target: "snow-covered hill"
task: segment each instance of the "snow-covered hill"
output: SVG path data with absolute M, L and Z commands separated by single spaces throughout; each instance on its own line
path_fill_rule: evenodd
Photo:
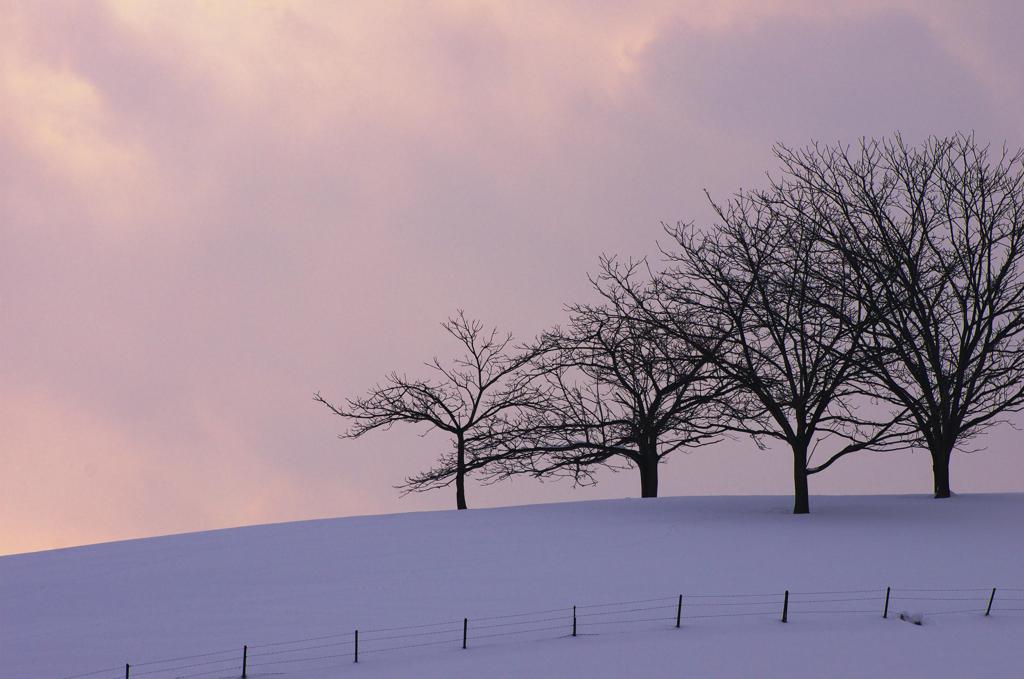
M 134 677 L 239 677 L 243 644 L 249 644 L 249 677 L 562 677 L 567 676 L 808 677 L 1020 677 L 1024 666 L 1024 495 L 961 495 L 945 502 L 921 496 L 815 497 L 810 516 L 792 516 L 785 497 L 672 498 L 590 502 L 309 521 L 154 538 L 0 558 L 0 675 L 6 679 L 65 677 L 110 668 L 91 677 L 123 677 L 127 661 Z M 924 611 L 922 627 L 880 617 L 886 585 L 894 588 L 890 611 Z M 360 664 L 352 664 L 352 630 L 361 629 Z M 792 591 L 787 625 L 778 621 L 785 589 Z M 676 595 L 684 594 L 682 627 L 674 629 Z M 999 587 L 991 617 L 983 616 L 991 587 Z M 469 649 L 461 650 L 463 617 L 469 617 Z M 578 637 L 570 636 L 573 605 L 578 605 Z M 164 663 L 146 663 L 196 654 L 210 654 Z

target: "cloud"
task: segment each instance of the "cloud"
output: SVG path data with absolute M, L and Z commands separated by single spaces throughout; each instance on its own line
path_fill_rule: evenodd
M 600 253 L 655 254 L 660 220 L 708 219 L 702 188 L 721 194 L 762 181 L 774 142 L 880 134 L 899 128 L 912 135 L 971 126 L 983 136 L 1020 143 L 1020 86 L 1001 51 L 1009 30 L 992 15 L 916 3 L 724 2 L 720 3 L 462 3 L 173 3 L 28 4 L 11 11 L 0 36 L 0 210 L 0 298 L 6 331 L 0 335 L 0 395 L 5 407 L 3 476 L 13 489 L 0 552 L 150 532 L 312 516 L 448 507 L 444 492 L 397 500 L 392 485 L 428 463 L 440 442 L 402 430 L 356 442 L 336 441 L 339 425 L 309 399 L 317 389 L 334 398 L 360 392 L 393 367 L 414 372 L 422 360 L 450 351 L 436 324 L 460 306 L 525 338 L 560 320 L 562 303 L 587 296 L 586 274 Z M 736 442 L 736 454 L 703 452 L 674 461 L 664 476 L 667 492 L 786 491 L 785 466 Z M 470 505 L 632 494 L 635 480 L 625 473 L 582 495 L 558 484 L 516 483 L 471 490 Z M 871 464 L 834 480 L 840 490 L 880 488 Z M 888 488 L 916 488 L 916 471 L 900 472 Z M 994 453 L 991 465 L 1012 464 Z
M 23 41 L 16 38 L 5 41 L 0 51 L 0 94 L 6 104 L 0 134 L 12 160 L 4 169 L 22 178 L 28 175 L 46 186 L 51 196 L 58 192 L 91 212 L 94 220 L 119 227 L 131 224 L 137 218 L 139 205 L 156 199 L 149 190 L 156 182 L 156 169 L 143 144 L 123 133 L 94 84 L 65 64 L 51 64 L 24 54 Z
M 660 104 L 674 109 L 679 116 L 708 128 L 741 135 L 751 142 L 773 139 L 801 145 L 811 138 L 833 141 L 885 135 L 900 130 L 912 136 L 949 133 L 963 128 L 1000 132 L 992 98 L 986 89 L 919 19 L 901 12 L 885 12 L 850 18 L 842 23 L 795 18 L 771 19 L 729 41 L 677 25 L 666 31 L 647 49 L 647 89 L 661 93 Z

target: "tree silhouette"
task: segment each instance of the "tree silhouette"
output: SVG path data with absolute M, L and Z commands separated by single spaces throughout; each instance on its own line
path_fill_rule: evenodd
M 778 147 L 784 182 L 814 194 L 816 218 L 829 227 L 821 233 L 831 249 L 843 258 L 845 276 L 833 283 L 855 295 L 860 306 L 870 311 L 871 322 L 860 351 L 861 366 L 873 383 L 876 394 L 907 410 L 931 456 L 935 498 L 950 497 L 949 461 L 954 450 L 968 450 L 967 443 L 1007 413 L 1022 410 L 1024 398 L 1024 152 L 980 146 L 972 135 L 959 134 L 946 138 L 930 138 L 917 147 L 908 146 L 898 135 L 891 139 L 862 141 L 857 147 L 815 145 L 801 150 Z
M 659 463 L 676 450 L 712 444 L 723 431 L 729 387 L 717 375 L 711 363 L 683 341 L 644 321 L 638 309 L 653 292 L 651 285 L 636 278 L 642 270 L 638 262 L 621 265 L 610 259 L 602 259 L 602 273 L 592 281 L 603 303 L 596 305 L 580 304 L 568 306 L 569 324 L 550 330 L 540 338 L 535 366 L 546 395 L 545 408 L 528 410 L 512 445 L 517 449 L 509 460 L 538 476 L 569 475 L 579 484 L 592 484 L 596 468 L 620 469 L 634 465 L 640 472 L 641 497 L 657 497 Z
M 364 396 L 345 400 L 343 405 L 334 405 L 317 393 L 313 398 L 339 416 L 351 422 L 351 426 L 340 438 L 358 438 L 376 429 L 390 429 L 395 423 L 426 424 L 428 432 L 435 429 L 448 433 L 451 448 L 439 454 L 437 463 L 426 471 L 408 477 L 401 487 L 407 492 L 417 492 L 456 485 L 456 508 L 466 510 L 465 478 L 472 472 L 479 472 L 485 479 L 501 475 L 498 465 L 507 454 L 498 443 L 505 429 L 506 419 L 516 410 L 538 407 L 539 392 L 531 386 L 529 376 L 521 368 L 532 359 L 533 353 L 514 349 L 511 335 L 500 335 L 496 329 L 486 331 L 481 321 L 468 319 L 461 310 L 441 325 L 463 348 L 464 354 L 445 363 L 436 358 L 426 364 L 433 374 L 432 378 L 415 379 L 393 372 Z
M 700 350 L 746 397 L 731 429 L 751 435 L 760 447 L 772 439 L 785 443 L 792 455 L 795 514 L 809 513 L 808 476 L 821 472 L 849 453 L 869 449 L 892 449 L 907 445 L 902 410 L 874 412 L 874 419 L 862 406 L 861 363 L 856 359 L 866 327 L 855 297 L 843 288 L 826 285 L 820 271 L 842 272 L 844 264 L 821 239 L 820 225 L 804 217 L 802 203 L 815 197 L 792 187 L 779 185 L 773 191 L 741 193 L 724 205 L 712 202 L 720 221 L 713 230 L 702 232 L 683 224 L 667 229 L 677 243 L 675 249 L 664 251 L 671 265 L 658 277 L 660 309 L 651 316 L 654 322 Z M 825 459 L 817 465 L 812 464 L 815 452 L 824 452 Z

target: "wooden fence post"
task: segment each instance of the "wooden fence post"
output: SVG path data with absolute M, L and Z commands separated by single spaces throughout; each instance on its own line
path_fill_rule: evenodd
M 354 663 L 358 663 L 359 655 L 359 633 L 357 628 L 354 633 Z
M 788 608 L 789 590 L 786 590 L 784 596 L 784 605 L 782 615 L 781 622 L 786 623 L 788 622 Z
M 676 628 L 680 628 L 681 624 L 682 597 L 681 593 L 678 598 L 677 608 L 676 623 Z
M 993 604 L 994 598 L 996 592 L 996 588 L 993 588 L 990 597 L 987 608 L 985 614 L 986 617 L 990 615 L 991 609 Z
M 467 648 L 467 642 L 468 622 L 468 618 L 464 618 L 463 631 L 463 635 L 462 648 L 465 649 Z
M 243 655 L 242 672 L 242 676 L 241 674 L 242 679 L 247 679 L 247 645 L 243 645 Z
M 574 604 L 573 608 L 572 629 L 572 637 L 577 637 L 577 622 L 576 611 L 576 607 Z
M 891 587 L 887 586 L 886 591 L 884 608 L 883 613 L 883 619 L 887 619 L 887 614 L 889 606 L 890 596 Z
M 125 668 L 125 679 L 130 679 L 130 664 L 126 663 Z

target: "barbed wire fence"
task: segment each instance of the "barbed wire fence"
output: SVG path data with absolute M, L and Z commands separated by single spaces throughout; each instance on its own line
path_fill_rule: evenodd
M 520 641 L 598 635 L 627 629 L 682 627 L 686 622 L 718 618 L 774 619 L 785 623 L 804 616 L 871 615 L 886 618 L 906 615 L 894 612 L 901 607 L 912 606 L 916 624 L 921 624 L 921 616 L 972 614 L 984 615 L 1024 613 L 1024 588 L 887 588 L 823 591 L 789 591 L 766 593 L 696 593 L 646 599 L 589 604 L 498 615 L 349 631 L 260 644 L 123 665 L 62 677 L 66 679 L 133 679 L 148 677 L 155 679 L 234 678 L 252 675 L 324 669 L 359 663 L 365 656 L 437 646 L 464 649 L 505 639 Z

